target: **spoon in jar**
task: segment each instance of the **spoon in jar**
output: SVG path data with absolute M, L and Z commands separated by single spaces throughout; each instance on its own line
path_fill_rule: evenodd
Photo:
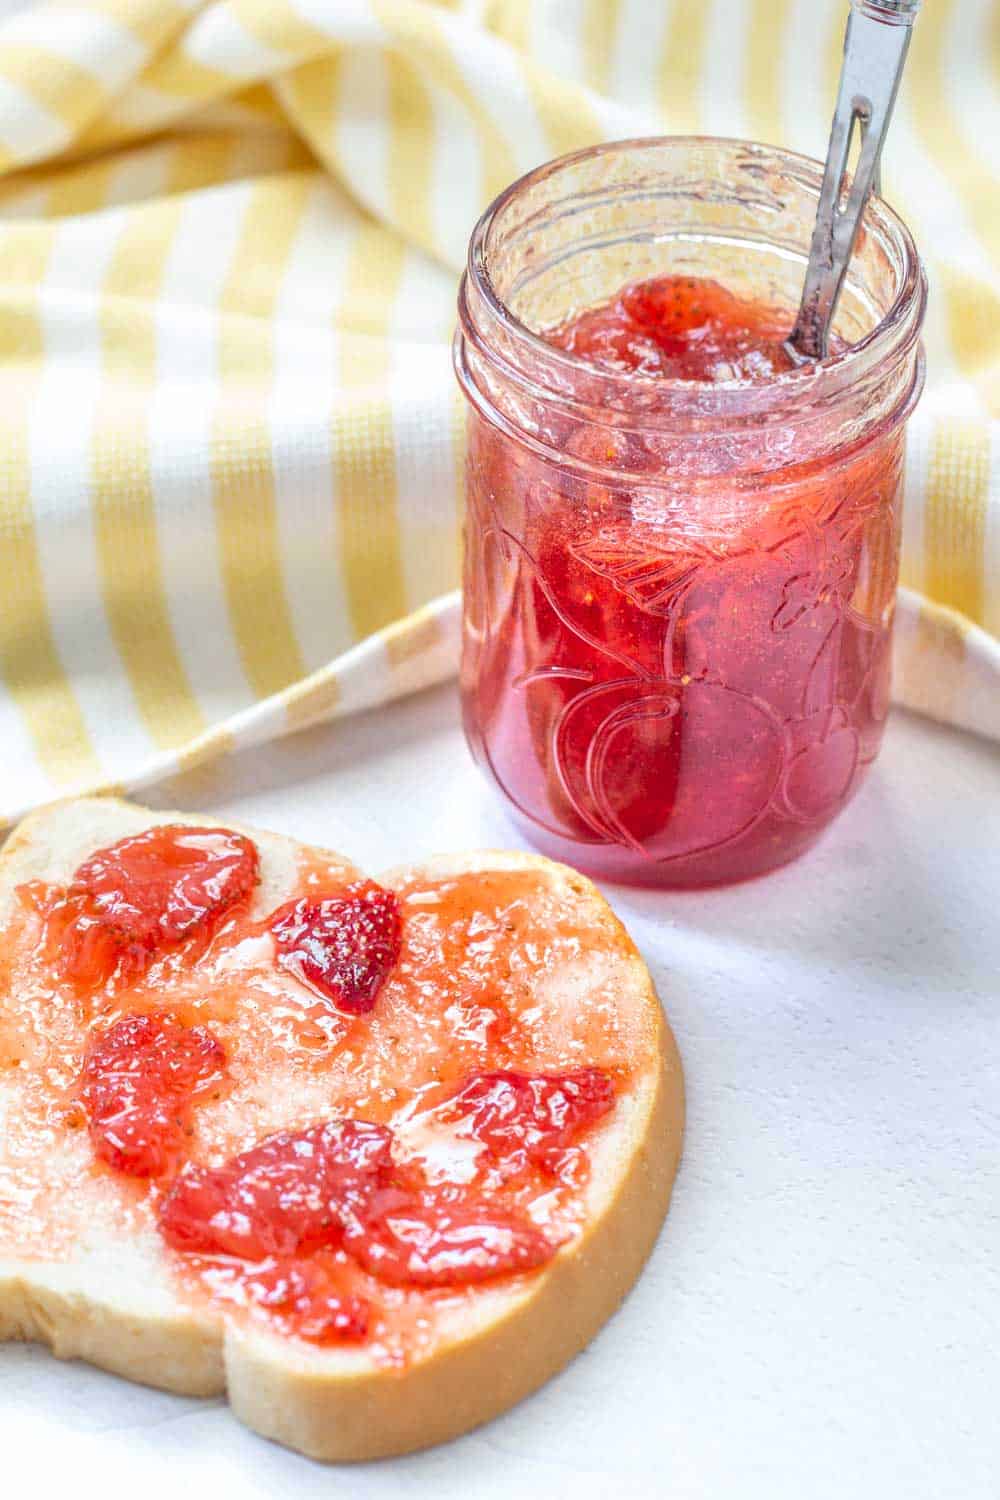
M 797 364 L 823 359 L 827 355 L 831 325 L 864 211 L 872 190 L 879 191 L 879 163 L 899 85 L 920 0 L 852 0 L 845 36 L 843 64 L 799 312 L 785 349 Z M 860 150 L 856 170 L 848 185 L 845 174 L 855 129 L 860 130 Z

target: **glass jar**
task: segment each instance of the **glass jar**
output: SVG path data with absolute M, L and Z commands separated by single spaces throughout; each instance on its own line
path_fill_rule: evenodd
M 748 142 L 662 137 L 601 146 L 553 161 L 518 181 L 494 202 L 475 228 L 460 296 L 454 361 L 469 411 L 461 692 L 469 746 L 531 840 L 546 852 L 598 875 L 656 885 L 695 886 L 744 879 L 777 867 L 806 850 L 855 793 L 879 749 L 889 698 L 890 643 L 900 543 L 904 426 L 923 385 L 921 327 L 927 288 L 911 236 L 884 201 L 871 201 L 835 322 L 842 353 L 758 382 L 679 380 L 598 368 L 539 336 L 635 281 L 667 273 L 713 278 L 741 296 L 787 311 L 789 329 L 799 299 L 822 168 L 801 156 Z

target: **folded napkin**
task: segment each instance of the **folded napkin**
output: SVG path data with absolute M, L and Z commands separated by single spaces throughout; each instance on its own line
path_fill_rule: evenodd
M 0 10 L 0 818 L 72 789 L 141 785 L 250 743 L 409 691 L 455 670 L 463 417 L 448 357 L 456 280 L 471 225 L 492 194 L 541 160 L 601 138 L 695 130 L 772 140 L 822 156 L 833 102 L 846 0 L 216 0 L 66 0 Z M 930 273 L 927 393 L 911 429 L 896 697 L 941 719 L 1000 737 L 1000 426 L 1000 44 L 992 0 L 930 0 L 921 15 L 885 164 L 886 194 L 912 226 Z

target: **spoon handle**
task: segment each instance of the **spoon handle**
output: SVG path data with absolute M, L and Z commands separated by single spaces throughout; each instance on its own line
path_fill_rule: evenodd
M 852 0 L 845 33 L 844 58 L 800 308 L 788 342 L 796 358 L 814 360 L 826 357 L 830 328 L 864 209 L 873 187 L 878 190 L 879 159 L 895 101 L 920 0 Z M 861 130 L 861 148 L 856 170 L 845 196 L 844 179 L 854 128 Z

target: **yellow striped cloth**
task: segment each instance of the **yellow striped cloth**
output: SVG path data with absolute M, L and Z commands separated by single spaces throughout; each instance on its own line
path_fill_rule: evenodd
M 24 6 L 5 2 L 0 21 L 0 818 L 74 788 L 138 784 L 189 769 L 226 751 L 411 689 L 455 670 L 462 416 L 448 363 L 455 283 L 471 224 L 494 192 L 542 159 L 599 139 L 671 130 L 764 138 L 822 155 L 832 104 L 846 0 L 215 0 L 73 0 Z M 930 266 L 929 388 L 912 431 L 896 696 L 940 718 L 1000 736 L 1000 193 L 1000 14 L 994 0 L 926 0 L 885 165 L 887 194 L 910 222 Z

